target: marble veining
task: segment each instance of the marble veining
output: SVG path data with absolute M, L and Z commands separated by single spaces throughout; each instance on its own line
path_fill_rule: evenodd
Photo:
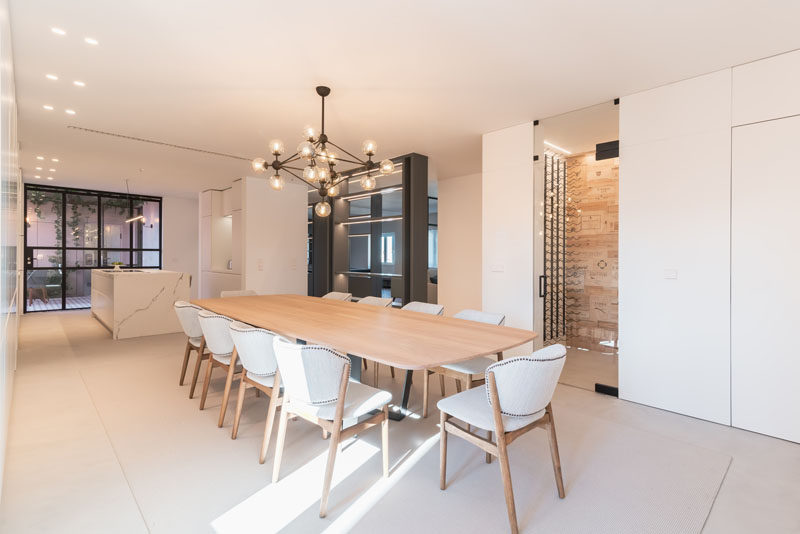
M 188 300 L 190 293 L 190 277 L 185 273 L 156 270 L 135 272 L 93 272 L 92 289 L 92 311 L 95 317 L 111 331 L 114 339 L 122 339 L 150 335 L 180 332 L 181 328 L 173 309 L 174 302 L 178 300 Z

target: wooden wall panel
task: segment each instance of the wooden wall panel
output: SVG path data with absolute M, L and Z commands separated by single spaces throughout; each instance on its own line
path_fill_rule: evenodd
M 600 342 L 613 342 L 615 347 L 618 337 L 618 242 L 619 220 L 619 158 L 595 161 L 593 152 L 574 156 L 567 159 L 567 191 L 566 298 L 567 343 L 572 346 L 605 351 L 610 350 Z

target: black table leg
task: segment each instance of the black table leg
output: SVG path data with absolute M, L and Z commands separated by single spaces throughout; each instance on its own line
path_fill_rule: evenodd
M 408 370 L 407 369 L 403 388 L 403 392 L 400 411 L 389 411 L 389 419 L 397 421 L 404 419 L 406 415 L 411 388 L 413 374 L 412 370 Z
M 358 382 L 361 382 L 361 378 L 363 362 L 361 357 L 356 356 L 349 354 L 348 355 L 351 361 L 351 373 L 350 375 L 352 379 Z

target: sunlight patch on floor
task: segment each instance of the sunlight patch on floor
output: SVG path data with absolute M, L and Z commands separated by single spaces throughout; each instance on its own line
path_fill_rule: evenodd
M 439 442 L 440 434 L 436 433 L 427 439 L 401 461 L 391 470 L 389 478 L 382 478 L 374 484 L 351 505 L 323 532 L 329 534 L 344 532 L 349 532 L 364 516 L 369 511 Z
M 211 522 L 212 529 L 219 534 L 228 534 L 277 532 L 288 525 L 307 509 L 319 502 L 328 453 L 327 450 L 293 472 L 284 474 L 278 482 L 265 487 Z M 357 439 L 350 443 L 343 443 L 335 461 L 331 492 L 335 491 L 335 487 L 354 472 L 376 454 L 380 452 L 380 448 Z

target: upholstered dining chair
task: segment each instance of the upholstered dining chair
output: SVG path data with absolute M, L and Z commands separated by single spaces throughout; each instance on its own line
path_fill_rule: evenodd
M 387 298 L 371 296 L 366 296 L 361 298 L 356 302 L 359 304 L 363 304 L 376 306 L 383 307 L 387 307 L 391 306 L 392 302 L 392 298 Z
M 199 408 L 204 409 L 213 368 L 218 367 L 226 371 L 226 380 L 218 423 L 218 427 L 222 427 L 229 399 L 230 391 L 236 368 L 237 354 L 230 332 L 230 325 L 234 322 L 231 318 L 205 310 L 201 310 L 198 315 L 199 320 L 207 346 L 211 353 L 206 369 L 206 373 Z
M 393 299 L 391 298 L 384 298 L 372 296 L 366 296 L 361 298 L 357 302 L 358 304 L 371 305 L 381 307 L 387 307 L 391 306 Z M 376 387 L 378 384 L 378 377 L 379 365 L 377 362 L 373 362 L 374 369 L 373 373 L 374 375 L 373 382 Z M 365 371 L 368 367 L 366 359 L 362 359 Z M 394 378 L 394 368 L 390 368 L 392 378 Z
M 487 356 L 480 356 L 469 360 L 430 369 L 426 371 L 423 383 L 423 395 L 424 399 L 423 410 L 423 418 L 428 417 L 428 405 L 429 379 L 431 374 L 439 374 L 441 394 L 444 398 L 445 393 L 444 378 L 447 376 L 455 379 L 457 393 L 460 392 L 462 383 L 467 390 L 484 382 L 484 373 L 488 366 L 504 358 L 501 351 L 495 360 Z M 468 309 L 459 312 L 452 317 L 456 318 L 501 326 L 505 323 L 505 315 L 498 313 L 492 313 Z
M 444 306 L 442 305 L 424 302 L 416 301 L 412 301 L 403 306 L 401 309 L 416 312 L 429 314 L 438 316 L 443 314 Z
M 551 400 L 565 361 L 566 351 L 564 345 L 551 345 L 528 356 L 522 356 L 491 364 L 485 371 L 486 382 L 483 387 L 471 389 L 440 400 L 437 405 L 440 411 L 440 489 L 445 490 L 446 480 L 447 436 L 451 434 L 478 446 L 486 452 L 486 462 L 490 464 L 492 455 L 498 457 L 504 489 L 508 517 L 512 533 L 518 533 L 518 528 L 508 456 L 507 446 L 520 436 L 537 427 L 544 427 L 548 431 L 551 456 L 559 498 L 563 499 L 565 495 Z M 468 425 L 488 432 L 488 440 L 453 422 L 451 418 L 459 419 Z
M 175 301 L 174 308 L 182 328 L 187 337 L 187 341 L 179 380 L 179 385 L 183 385 L 190 357 L 192 351 L 196 352 L 197 356 L 188 398 L 193 398 L 202 361 L 208 358 L 205 342 L 198 318 L 198 313 L 203 309 L 184 301 Z
M 243 368 L 242 376 L 240 380 L 235 416 L 232 432 L 232 440 L 237 438 L 246 389 L 251 387 L 266 394 L 270 397 L 263 440 L 259 459 L 259 463 L 264 463 L 266 458 L 277 408 L 282 402 L 280 395 L 280 378 L 274 353 L 273 342 L 275 338 L 275 334 L 267 330 L 251 326 L 241 322 L 235 321 L 230 324 L 230 334 Z
M 273 484 L 279 480 L 281 460 L 286 434 L 288 417 L 292 414 L 318 425 L 331 434 L 320 507 L 320 517 L 325 517 L 332 476 L 337 453 L 342 441 L 374 425 L 382 424 L 382 457 L 383 477 L 388 476 L 388 405 L 392 397 L 390 393 L 350 380 L 350 358 L 327 347 L 311 345 L 297 345 L 278 337 L 274 342 L 275 355 L 284 389 L 284 399 L 280 417 L 273 472 Z M 355 420 L 374 411 L 378 411 L 365 420 L 344 428 L 343 421 Z
M 352 293 L 341 292 L 337 292 L 333 291 L 335 292 L 330 292 L 322 296 L 321 298 L 326 299 L 345 301 L 351 301 Z
M 254 290 L 250 290 L 246 289 L 244 290 L 228 290 L 220 292 L 220 297 L 223 298 L 237 297 L 246 296 L 256 296 L 257 292 Z

